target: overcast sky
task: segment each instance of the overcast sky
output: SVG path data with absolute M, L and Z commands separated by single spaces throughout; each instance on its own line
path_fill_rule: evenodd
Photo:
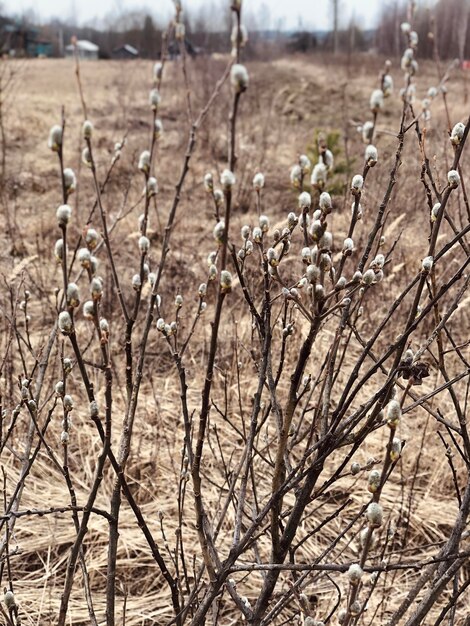
M 81 24 L 98 24 L 107 17 L 115 18 L 130 10 L 145 10 L 164 21 L 172 14 L 172 0 L 0 0 L 0 4 L 10 13 L 20 14 L 32 10 L 39 19 L 47 19 L 53 17 L 59 17 L 65 20 L 72 19 L 76 20 Z M 331 0 L 243 0 L 246 11 L 255 15 L 258 22 L 270 16 L 268 27 L 288 29 L 296 28 L 300 25 L 304 28 L 325 29 L 331 26 Z M 342 23 L 346 25 L 354 14 L 357 23 L 364 28 L 373 26 L 383 0 L 340 0 L 340 15 Z M 220 6 L 224 0 L 183 0 L 183 5 L 188 11 L 204 9 L 211 10 L 211 6 Z M 229 0 L 225 0 L 228 6 Z

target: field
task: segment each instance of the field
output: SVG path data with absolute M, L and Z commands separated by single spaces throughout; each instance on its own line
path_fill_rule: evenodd
M 2 421 L 1 458 L 4 480 L 1 571 L 3 587 L 14 589 L 15 606 L 1 605 L 6 624 L 126 624 L 130 626 L 174 623 L 175 601 L 151 544 L 153 540 L 175 584 L 186 624 L 211 624 L 337 624 L 343 608 L 342 624 L 469 625 L 469 467 L 465 420 L 468 391 L 468 206 L 465 190 L 468 148 L 460 159 L 462 182 L 455 190 L 446 181 L 454 159 L 444 99 L 436 94 L 428 121 L 421 116 L 421 101 L 440 80 L 435 63 L 421 62 L 413 113 L 405 106 L 403 148 L 397 139 L 404 104 L 397 93 L 404 82 L 399 60 L 391 60 L 395 89 L 378 114 L 373 137 L 380 158 L 369 170 L 360 199 L 364 216 L 354 224 L 353 254 L 341 252 L 351 224 L 351 178 L 364 172 L 364 144 L 358 127 L 371 117 L 368 103 L 386 59 L 372 58 L 296 57 L 248 62 L 249 86 L 239 97 L 235 131 L 230 121 L 234 98 L 225 57 L 186 59 L 186 81 L 181 60 L 165 63 L 158 113 L 164 128 L 153 149 L 151 171 L 138 171 L 139 156 L 152 140 L 154 119 L 148 101 L 153 82 L 153 62 L 81 62 L 79 76 L 88 118 L 93 124 L 93 158 L 100 190 L 99 199 L 91 170 L 82 163 L 84 113 L 73 60 L 3 61 L 15 73 L 2 103 L 6 158 L 1 197 L 5 225 L 1 237 L 1 377 Z M 326 186 L 335 207 L 326 219 L 334 244 L 318 244 L 323 292 L 328 294 L 340 276 L 346 276 L 350 302 L 334 292 L 324 309 L 318 290 L 310 311 L 306 285 L 297 287 L 312 259 L 302 262 L 301 249 L 313 243 L 299 225 L 292 234 L 291 248 L 269 265 L 268 248 L 283 249 L 288 212 L 301 213 L 289 173 L 302 154 L 318 162 L 322 138 L 335 157 Z M 78 283 L 83 303 L 93 274 L 74 257 L 90 225 L 100 233 L 96 255 L 104 287 L 88 320 L 77 308 L 74 319 L 75 350 L 69 333 L 53 332 L 63 305 L 64 265 L 55 258 L 54 245 L 65 231 L 57 226 L 56 209 L 64 202 L 59 159 L 46 143 L 51 125 L 64 125 L 63 163 L 77 175 L 77 189 L 68 199 L 73 214 L 67 226 L 66 281 Z M 229 203 L 230 231 L 214 242 L 215 203 L 204 187 L 204 174 L 212 171 L 216 188 L 227 165 L 231 139 L 236 145 L 235 185 L 225 188 L 219 219 Z M 376 254 L 385 254 L 382 280 L 370 284 L 352 281 L 383 202 L 384 208 L 364 272 Z M 269 217 L 269 231 L 238 274 L 232 257 L 243 244 L 240 228 L 258 226 L 258 212 Z M 455 68 L 446 82 L 451 123 L 465 122 L 468 111 L 466 76 Z M 197 292 L 208 276 L 208 254 L 220 250 L 214 265 L 232 272 L 230 289 L 209 281 L 205 300 Z M 77 550 L 67 618 L 60 608 L 72 549 Z M 69 413 L 55 384 L 64 379 L 64 356 L 74 361 L 65 388 L 75 404 Z M 127 482 L 120 485 L 96 423 L 101 423 Z M 190 129 L 225 71 L 226 75 L 191 144 Z M 131 283 L 146 262 L 161 278 L 157 295 L 148 281 Z M 293 382 L 310 332 L 314 338 L 298 376 L 292 420 L 287 421 Z M 383 508 L 382 526 L 367 525 L 364 512 L 371 499 Z M 294 535 L 281 560 L 287 530 L 300 499 L 305 499 Z M 142 379 L 131 427 L 128 421 L 143 348 Z M 436 254 L 456 239 L 431 268 L 421 266 L 433 240 Z M 75 541 L 95 485 L 97 490 L 81 544 Z M 249 536 L 228 573 L 224 562 L 247 532 Z M 386 413 L 395 396 L 404 415 L 395 425 Z M 430 222 L 430 208 L 437 200 L 437 190 L 446 215 Z M 360 562 L 365 573 L 360 583 L 352 582 L 349 566 Z M 177 322 L 177 332 L 157 331 L 157 318 Z M 149 198 L 144 191 L 150 174 L 158 179 L 158 194 Z M 114 263 L 105 248 L 101 212 L 106 217 Z M 200 474 L 196 451 L 207 401 Z M 309 174 L 303 188 L 312 192 L 312 213 L 318 206 L 321 189 L 311 189 Z M 259 200 L 251 180 L 262 171 L 266 181 Z M 412 363 L 430 370 L 422 382 L 405 351 L 420 355 Z M 90 389 L 96 395 L 100 416 L 90 420 Z M 396 613 L 417 584 L 406 618 Z M 269 595 L 270 574 L 286 562 Z M 137 311 L 134 325 L 123 319 L 122 302 L 129 313 Z M 213 588 L 214 596 L 204 617 L 201 608 Z M 433 599 L 426 613 L 419 613 L 429 591 Z M 148 212 L 148 226 L 139 228 L 138 215 Z M 149 241 L 150 253 L 142 255 L 142 232 Z M 371 488 L 373 470 L 378 470 L 380 485 Z M 429 160 L 429 173 L 423 170 L 423 149 Z M 284 330 L 292 321 L 294 333 L 287 339 Z M 174 304 L 177 294 L 184 296 L 181 310 Z M 284 483 L 283 497 L 270 502 Z M 113 265 L 123 293 L 120 301 Z M 153 315 L 147 340 L 148 310 Z M 335 276 L 330 267 L 345 269 Z M 141 513 L 140 522 L 129 497 Z

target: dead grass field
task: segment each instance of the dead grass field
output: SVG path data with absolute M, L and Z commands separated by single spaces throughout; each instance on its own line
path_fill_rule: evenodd
M 45 345 L 57 315 L 55 289 L 61 287 L 61 275 L 52 252 L 59 234 L 54 215 L 61 198 L 57 160 L 46 146 L 50 126 L 60 121 L 63 106 L 66 120 L 65 162 L 78 174 L 78 192 L 70 199 L 74 210 L 69 240 L 77 240 L 95 200 L 91 177 L 80 163 L 82 111 L 72 62 L 68 60 L 18 61 L 16 78 L 6 101 L 7 169 L 2 198 L 8 217 L 0 235 L 0 265 L 2 276 L 2 354 L 6 352 L 12 303 L 29 288 L 32 350 L 26 357 L 30 368 Z M 266 192 L 262 201 L 273 225 L 283 225 L 288 211 L 296 209 L 296 194 L 289 183 L 289 170 L 301 153 L 313 155 L 317 132 L 324 131 L 333 143 L 337 168 L 333 178 L 335 210 L 329 225 L 339 246 L 346 235 L 351 202 L 347 188 L 352 174 L 362 170 L 363 147 L 355 126 L 366 118 L 370 93 L 375 86 L 382 60 L 352 59 L 350 67 L 324 59 L 293 58 L 248 64 L 251 85 L 240 106 L 236 197 L 230 236 L 238 243 L 240 226 L 257 221 L 251 181 L 256 170 L 266 172 Z M 147 145 L 152 120 L 147 106 L 152 64 L 148 62 L 99 62 L 81 63 L 83 91 L 94 127 L 94 143 L 99 175 L 103 180 L 115 147 L 127 132 L 126 146 L 102 198 L 111 224 L 120 216 L 112 235 L 120 278 L 127 285 L 138 268 L 137 221 L 142 184 L 136 166 L 139 154 Z M 150 340 L 145 379 L 126 476 L 157 543 L 172 550 L 175 542 L 175 524 L 183 435 L 178 379 L 165 341 L 155 333 Z M 457 508 L 449 462 L 437 433 L 442 427 L 420 408 L 404 416 L 399 437 L 406 442 L 405 451 L 382 496 L 389 536 L 390 559 L 432 556 L 454 523 Z M 205 171 L 222 172 L 226 161 L 229 86 L 225 86 L 200 134 L 182 194 L 161 297 L 169 317 L 176 292 L 197 303 L 197 287 L 207 276 L 206 256 L 213 248 L 213 208 L 202 186 Z M 12 577 L 23 624 L 56 624 L 67 558 L 75 533 L 69 513 L 18 518 L 10 543 Z M 362 325 L 365 335 L 387 308 L 401 280 L 415 275 L 427 247 L 428 217 L 415 138 L 408 133 L 385 231 L 387 250 L 398 236 L 401 240 L 375 296 L 365 304 Z M 119 539 L 117 617 L 130 626 L 166 625 L 173 616 L 168 592 L 128 506 L 123 503 Z M 167 65 L 160 113 L 165 127 L 154 164 L 160 192 L 149 216 L 153 261 L 158 262 L 163 230 L 187 145 L 186 95 L 179 62 Z M 257 381 L 252 356 L 250 316 L 241 313 L 242 294 L 235 287 L 227 303 L 216 366 L 214 401 L 242 431 L 247 418 L 239 409 L 238 388 L 247 407 Z M 356 477 L 346 474 L 309 509 L 299 540 L 350 498 L 347 512 L 334 518 L 315 539 L 304 542 L 300 561 L 312 562 L 368 500 L 363 473 Z M 75 401 L 68 462 L 79 504 L 86 500 L 101 443 L 91 423 L 78 372 L 73 372 L 70 385 Z M 217 518 L 228 476 L 239 459 L 235 430 L 213 408 L 203 471 L 207 507 Z M 371 174 L 363 201 L 365 216 L 359 225 L 356 246 L 363 244 L 376 207 L 380 204 L 394 157 L 401 102 L 395 94 L 378 120 L 379 163 Z M 20 510 L 66 506 L 69 498 L 63 479 L 43 447 L 25 484 Z M 118 440 L 125 402 L 122 323 L 103 249 L 100 253 L 105 281 L 104 313 L 110 324 L 115 386 L 113 410 L 114 446 Z M 99 623 L 104 623 L 108 523 L 94 514 L 85 541 L 86 560 Z M 198 410 L 215 292 L 209 287 L 207 310 L 186 357 L 191 412 Z M 389 600 L 377 610 L 374 596 L 361 624 L 384 625 L 393 606 L 402 600 L 420 571 L 398 570 L 380 581 Z M 451 159 L 442 102 L 435 102 L 427 136 L 428 155 L 441 188 Z M 227 61 L 200 58 L 189 66 L 194 111 L 200 110 Z M 8 495 L 16 483 L 28 420 L 22 415 L 10 445 L 1 453 Z M 14 346 L 2 373 L 2 405 L 10 411 L 19 398 L 17 379 L 22 370 L 18 352 Z M 201 563 L 188 482 L 184 534 L 191 569 Z M 449 82 L 453 122 L 462 121 L 468 108 L 462 76 L 457 71 Z M 76 626 L 90 623 L 78 568 L 68 618 Z M 371 456 L 379 463 L 388 433 L 381 428 L 362 445 L 356 459 L 364 465 Z M 60 378 L 60 341 L 56 341 L 42 397 L 45 407 L 54 393 L 54 385 Z M 338 562 L 354 559 L 357 552 L 357 528 L 350 530 L 328 560 Z M 335 604 L 330 587 L 314 579 L 307 590 L 317 596 L 322 616 Z M 462 342 L 468 341 L 469 307 L 465 301 L 452 319 L 452 327 Z M 108 466 L 95 506 L 108 511 L 114 475 Z M 238 575 L 238 591 L 250 599 L 261 585 L 260 575 Z M 422 63 L 417 89 L 422 96 L 437 81 L 433 64 Z M 60 416 L 56 416 L 47 432 L 47 444 L 60 456 Z M 219 533 L 217 543 L 229 550 L 234 512 L 230 510 Z M 463 626 L 470 611 L 470 597 L 462 595 L 453 626 Z M 431 406 L 455 422 L 449 397 L 445 393 Z M 443 382 L 433 367 L 417 395 L 424 395 Z M 223 626 L 242 622 L 223 604 L 218 623 Z M 260 437 L 266 456 L 276 427 L 268 422 Z M 312 359 L 330 344 L 333 331 L 326 325 Z M 290 618 L 301 624 L 295 599 L 275 624 Z M 341 448 L 327 464 L 322 482 L 328 478 L 344 452 Z M 101 372 L 91 370 L 99 398 L 104 397 Z M 464 212 L 461 196 L 451 203 L 457 223 Z M 361 348 L 357 346 L 346 356 L 344 378 Z M 260 478 L 258 498 L 269 494 L 270 478 Z M 449 597 L 448 592 L 425 624 L 431 625 Z M 182 326 L 189 329 L 193 303 L 182 314 Z M 77 320 L 78 334 L 87 337 L 87 321 Z M 433 329 L 431 324 L 417 332 L 413 345 Z M 394 61 L 392 71 L 398 90 L 402 74 Z M 224 468 L 218 450 L 230 457 L 231 469 Z M 268 536 L 260 539 L 260 551 L 269 554 Z M 344 593 L 348 592 L 344 574 L 336 579 Z M 386 333 L 379 344 L 386 347 L 395 337 Z M 281 590 L 291 583 L 287 573 L 278 583 Z M 468 563 L 460 572 L 461 582 L 470 576 Z M 286 357 L 292 363 L 297 350 L 295 342 Z M 92 363 L 98 351 L 91 347 L 86 357 Z M 446 225 L 440 242 L 451 235 Z M 470 549 L 467 537 L 460 549 Z M 357 402 L 369 397 L 367 388 Z

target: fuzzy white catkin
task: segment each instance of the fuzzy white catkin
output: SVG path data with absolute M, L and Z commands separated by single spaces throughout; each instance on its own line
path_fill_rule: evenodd
M 324 163 L 318 162 L 314 167 L 312 172 L 311 181 L 311 185 L 319 189 L 322 189 L 326 183 L 327 177 L 327 168 Z
M 377 149 L 374 145 L 370 144 L 366 147 L 365 154 L 365 160 L 366 164 L 370 167 L 372 167 L 377 163 L 378 159 L 378 153 Z
M 73 399 L 71 395 L 67 394 L 63 396 L 63 405 L 65 410 L 69 412 L 73 409 L 74 405 Z
M 220 180 L 221 184 L 224 188 L 224 189 L 228 190 L 232 188 L 236 181 L 234 173 L 228 169 L 226 169 L 222 172 Z
M 101 279 L 101 278 L 94 277 L 90 283 L 90 292 L 92 296 L 93 300 L 100 300 L 102 296 L 103 290 L 103 283 Z
M 372 284 L 374 282 L 375 276 L 375 272 L 371 269 L 369 269 L 363 274 L 362 279 L 362 283 L 368 286 Z
M 240 48 L 246 47 L 245 46 L 248 41 L 248 32 L 245 26 L 242 23 L 240 26 Z M 234 24 L 231 34 L 231 40 L 232 46 L 236 53 L 236 48 L 238 40 L 238 25 Z
M 392 443 L 390 453 L 390 459 L 394 462 L 398 460 L 401 454 L 402 444 L 401 440 L 399 438 L 395 437 L 394 437 L 392 441 Z
M 371 502 L 368 506 L 366 511 L 366 515 L 370 526 L 374 527 L 378 527 L 382 525 L 383 517 L 383 510 L 381 505 L 375 502 Z
M 48 147 L 53 151 L 58 152 L 62 145 L 62 127 L 58 125 L 54 125 L 50 130 L 48 141 Z
M 299 165 L 303 174 L 307 174 L 310 172 L 311 168 L 311 162 L 307 155 L 300 155 L 299 160 Z
M 264 187 L 265 183 L 265 179 L 264 175 L 260 172 L 259 172 L 254 176 L 253 181 L 253 187 L 256 191 L 260 191 Z
M 358 563 L 354 563 L 349 567 L 348 572 L 348 578 L 351 584 L 355 585 L 359 583 L 364 573 L 361 567 Z
M 450 170 L 448 173 L 448 182 L 450 186 L 455 188 L 456 187 L 460 184 L 460 177 L 459 173 L 455 170 Z
M 94 313 L 94 302 L 91 300 L 84 302 L 83 309 L 83 314 L 85 318 L 90 320 L 93 319 Z
M 354 617 L 359 616 L 362 610 L 362 604 L 357 600 L 355 600 L 350 606 L 349 610 L 350 614 Z
M 292 167 L 290 174 L 290 178 L 292 185 L 296 188 L 300 187 L 302 175 L 302 170 L 300 165 L 297 164 Z
M 222 292 L 227 292 L 231 290 L 232 284 L 232 276 L 230 272 L 226 270 L 222 270 L 222 271 L 220 275 L 220 284 Z
M 385 263 L 385 256 L 382 254 L 377 254 L 376 256 L 371 263 L 371 267 L 375 269 L 382 269 Z
M 300 209 L 309 209 L 311 205 L 312 200 L 310 195 L 308 192 L 304 191 L 299 196 L 298 200 L 298 204 Z
M 135 291 L 138 291 L 141 287 L 142 284 L 140 274 L 137 273 L 133 275 L 132 280 L 132 286 Z
M 354 195 L 356 195 L 360 194 L 363 188 L 363 185 L 364 181 L 362 175 L 358 174 L 352 178 L 351 187 L 351 189 Z
M 67 304 L 72 307 L 78 307 L 80 302 L 78 286 L 72 282 L 67 285 Z
M 87 120 L 85 120 L 82 127 L 82 132 L 84 139 L 91 139 L 93 131 L 93 125 L 91 121 Z
M 269 230 L 269 218 L 265 215 L 261 215 L 259 218 L 259 228 L 260 226 L 262 232 L 265 233 Z
M 431 103 L 430 99 L 426 98 L 422 100 L 422 108 L 424 112 L 428 112 L 431 105 Z
M 61 442 L 64 446 L 68 444 L 70 439 L 70 435 L 67 431 L 63 431 L 61 434 Z
M 205 175 L 203 180 L 204 184 L 205 191 L 208 193 L 212 193 L 214 189 L 214 183 L 213 176 L 211 172 L 207 172 Z
M 155 120 L 154 129 L 154 133 L 155 139 L 159 140 L 163 132 L 163 124 L 161 120 L 162 119 L 156 118 Z
M 334 158 L 333 153 L 328 148 L 321 156 L 322 162 L 324 163 L 328 170 L 332 170 L 333 168 L 334 162 Z
M 453 127 L 451 134 L 451 142 L 455 145 L 459 145 L 463 137 L 465 130 L 465 126 L 463 123 L 459 122 Z
M 319 203 L 320 208 L 324 213 L 328 213 L 331 211 L 332 207 L 332 200 L 330 194 L 327 192 L 323 192 L 320 194 Z
M 381 475 L 379 471 L 377 470 L 373 470 L 369 473 L 368 480 L 368 488 L 369 492 L 374 493 L 377 491 L 380 485 Z
M 262 239 L 263 233 L 262 229 L 259 227 L 254 227 L 252 233 L 253 240 L 257 243 L 261 243 Z
M 63 311 L 59 313 L 58 322 L 58 327 L 62 334 L 67 335 L 72 332 L 73 326 L 72 319 L 70 315 L 67 311 Z
M 58 261 L 61 261 L 63 256 L 64 247 L 63 243 L 63 239 L 58 239 L 55 244 L 54 251 L 55 256 Z
M 433 256 L 428 256 L 424 258 L 422 262 L 422 268 L 424 272 L 430 272 L 433 266 Z
M 313 264 L 312 264 L 307 267 L 306 274 L 306 276 L 309 282 L 313 284 L 317 281 L 320 275 L 320 270 L 318 266 Z
M 383 107 L 384 101 L 384 95 L 382 89 L 377 89 L 372 92 L 370 99 L 370 108 L 373 113 L 377 113 Z
M 298 221 L 298 219 L 294 212 L 289 212 L 288 216 L 287 217 L 288 229 L 292 229 L 297 225 Z
M 266 253 L 266 256 L 268 261 L 271 266 L 276 266 L 278 265 L 278 261 L 276 253 L 276 250 L 273 248 L 269 248 Z
M 222 244 L 224 240 L 225 230 L 225 222 L 223 221 L 219 221 L 215 226 L 213 230 L 213 235 L 215 240 L 218 244 Z
M 154 80 L 158 81 L 162 79 L 163 66 L 162 62 L 159 61 L 154 64 L 153 68 L 153 72 Z
M 353 476 L 357 475 L 361 471 L 361 467 L 360 463 L 356 462 L 353 462 L 351 465 L 351 473 Z
M 68 193 L 72 193 L 76 188 L 76 182 L 77 184 L 76 177 L 74 171 L 70 168 L 65 168 L 63 173 L 65 186 Z
M 353 239 L 349 238 L 346 238 L 343 243 L 343 252 L 352 251 L 354 247 L 354 244 Z
M 325 231 L 320 239 L 318 243 L 318 246 L 319 250 L 331 250 L 333 242 L 333 237 L 331 232 L 327 231 Z
M 249 76 L 247 70 L 245 66 L 240 64 L 234 64 L 231 69 L 230 79 L 233 87 L 237 93 L 241 93 L 247 89 L 249 82 Z
M 362 127 L 361 129 L 362 135 L 362 139 L 365 144 L 368 144 L 369 142 L 372 138 L 372 133 L 374 128 L 374 124 L 370 121 L 366 121 Z
M 88 248 L 80 248 L 77 255 L 79 261 L 82 266 L 82 267 L 86 268 L 90 267 L 91 259 L 91 254 Z
M 209 267 L 209 271 L 208 280 L 211 281 L 215 280 L 215 279 L 217 275 L 217 268 L 215 264 L 213 264 Z
M 250 234 L 250 226 L 248 225 L 244 225 L 241 229 L 241 236 L 243 240 L 247 240 L 249 238 Z
M 156 88 L 155 88 L 150 91 L 149 96 L 149 103 L 152 109 L 152 110 L 156 111 L 161 101 L 161 97 L 158 89 Z
M 149 239 L 145 236 L 141 236 L 138 243 L 139 249 L 142 254 L 146 253 L 148 252 L 150 247 L 150 243 Z
M 99 323 L 100 329 L 103 333 L 109 333 L 109 325 L 108 321 L 104 318 L 101 318 Z
M 149 151 L 148 150 L 144 150 L 140 155 L 138 165 L 138 169 L 147 174 L 150 168 L 150 164 L 151 156 Z
M 382 88 L 384 93 L 385 98 L 386 97 L 390 96 L 393 92 L 393 87 L 394 85 L 392 76 L 389 74 L 387 74 L 383 76 L 382 84 Z
M 320 220 L 314 220 L 311 225 L 310 228 L 310 233 L 315 241 L 319 240 L 323 234 L 324 230 L 324 226 Z
M 57 220 L 59 226 L 63 227 L 67 226 L 72 213 L 72 209 L 69 205 L 65 204 L 58 207 L 56 214 Z
M 397 425 L 401 417 L 402 412 L 400 403 L 396 400 L 392 399 L 388 404 L 386 409 L 386 413 L 387 421 L 392 425 Z
M 85 147 L 82 152 L 82 156 L 81 160 L 84 165 L 91 168 L 92 166 L 92 160 L 90 151 L 88 147 Z
M 213 193 L 213 195 L 214 201 L 217 207 L 220 207 L 222 204 L 224 199 L 224 195 L 222 190 L 220 189 L 215 189 Z
M 147 182 L 147 193 L 148 197 L 152 197 L 158 193 L 158 186 L 157 179 L 154 177 L 149 177 L 148 181 Z
M 441 204 L 439 203 L 435 203 L 431 211 L 431 221 L 434 222 L 435 222 L 439 214 L 440 208 L 441 208 Z

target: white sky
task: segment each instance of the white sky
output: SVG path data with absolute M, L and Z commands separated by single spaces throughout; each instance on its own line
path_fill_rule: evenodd
M 106 17 L 115 18 L 128 11 L 146 11 L 165 22 L 172 13 L 172 0 L 0 0 L 0 4 L 8 13 L 21 14 L 32 10 L 39 19 L 58 17 L 66 20 L 74 17 L 81 24 L 91 24 L 98 25 Z M 244 9 L 255 16 L 257 24 L 266 20 L 266 15 L 271 15 L 267 27 L 289 29 L 300 27 L 307 29 L 329 29 L 331 22 L 331 0 L 244 0 Z M 373 26 L 383 0 L 340 0 L 340 21 L 346 26 L 353 15 L 357 23 L 364 29 Z M 192 12 L 202 10 L 206 13 L 225 3 L 229 6 L 230 0 L 183 0 L 183 7 Z

